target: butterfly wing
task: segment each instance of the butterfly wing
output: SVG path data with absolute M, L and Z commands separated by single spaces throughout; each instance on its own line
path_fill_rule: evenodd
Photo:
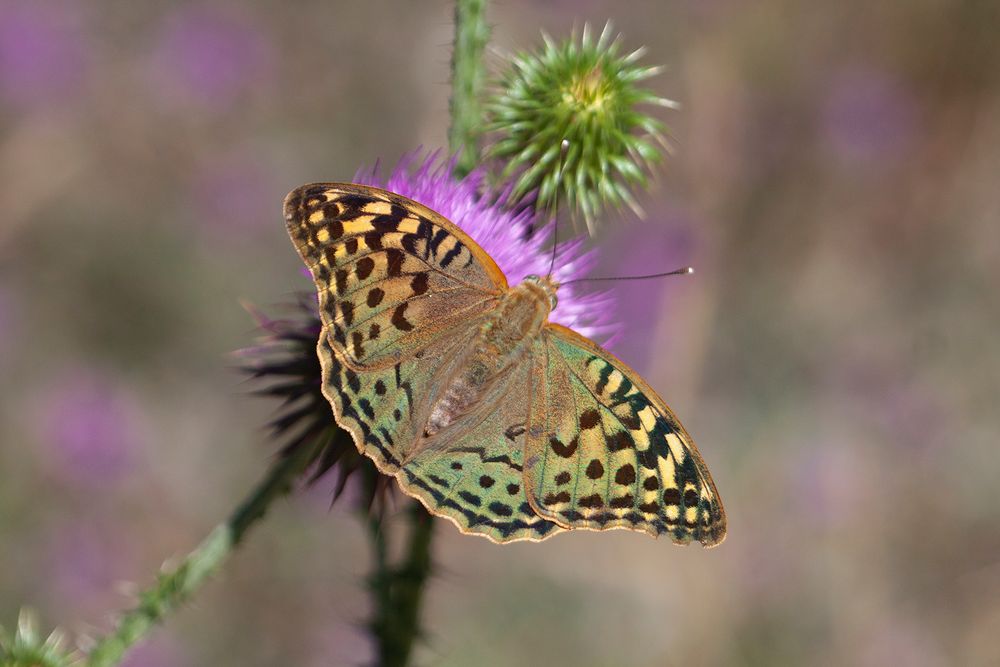
M 290 236 L 315 280 L 323 329 L 317 350 L 323 367 L 323 388 L 339 423 L 352 434 L 360 450 L 370 456 L 385 473 L 394 474 L 418 435 L 437 390 L 435 379 L 448 372 L 456 356 L 451 353 L 472 339 L 483 317 L 494 308 L 508 284 L 493 260 L 458 227 L 419 203 L 380 189 L 361 185 L 329 183 L 306 185 L 295 190 L 285 199 L 285 217 Z
M 678 545 L 696 540 L 709 547 L 721 543 L 726 533 L 726 516 L 717 489 L 693 441 L 661 398 L 629 367 L 596 344 L 565 327 L 551 323 L 546 326 L 532 356 L 533 364 L 524 477 L 530 503 L 539 515 L 566 527 L 599 530 L 624 527 L 655 535 L 667 534 Z
M 463 533 L 480 534 L 499 544 L 519 540 L 539 541 L 563 530 L 558 524 L 538 515 L 529 503 L 523 479 L 523 453 L 525 449 L 527 403 L 521 400 L 510 400 L 512 396 L 524 395 L 529 383 L 530 361 L 526 356 L 493 383 L 475 408 L 439 433 L 404 464 L 396 477 L 404 491 L 422 502 L 430 511 L 453 521 Z

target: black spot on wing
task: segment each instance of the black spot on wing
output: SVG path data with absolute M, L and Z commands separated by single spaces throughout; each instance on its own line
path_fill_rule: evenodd
M 474 505 L 478 507 L 481 506 L 481 501 L 480 497 L 473 494 L 465 490 L 460 490 L 458 493 L 459 496 L 467 502 Z
M 429 285 L 429 274 L 425 272 L 415 274 L 410 284 L 413 296 L 418 296 L 427 292 Z
M 344 194 L 337 199 L 337 203 L 341 205 L 351 212 L 351 217 L 358 216 L 365 205 L 378 200 L 368 196 L 353 194 Z M 348 217 L 346 211 L 344 217 Z
M 375 287 L 368 291 L 366 302 L 369 307 L 373 308 L 379 305 L 386 294 L 381 288 Z
M 455 246 L 451 248 L 440 261 L 440 265 L 446 269 L 450 264 L 466 247 L 460 241 L 456 240 Z
M 599 372 L 599 378 L 595 388 L 597 396 L 603 395 L 605 388 L 614 369 L 610 365 L 605 363 Z M 597 359 L 596 357 L 592 357 L 591 360 Z
M 386 251 L 387 267 L 387 275 L 390 277 L 396 277 L 401 275 L 404 261 L 404 256 L 403 252 L 396 248 L 391 248 Z
M 414 328 L 413 324 L 408 321 L 405 316 L 405 313 L 409 303 L 404 301 L 396 307 L 391 317 L 391 323 L 395 326 L 397 330 L 404 331 L 412 331 Z
M 358 260 L 355 265 L 356 274 L 359 280 L 363 280 L 370 276 L 375 267 L 375 262 L 369 255 Z
M 440 228 L 433 236 L 430 242 L 430 249 L 432 254 L 436 255 L 438 247 L 443 240 L 449 236 L 449 232 L 443 228 Z
M 632 485 L 636 480 L 636 472 L 634 467 L 630 464 L 625 464 L 616 470 L 615 479 L 616 483 L 622 485 Z
M 569 458 L 574 455 L 578 447 L 578 438 L 574 437 L 569 444 L 565 444 L 555 436 L 551 436 L 550 439 L 550 446 L 553 452 L 559 456 L 565 458 Z
M 509 517 L 513 515 L 513 511 L 511 507 L 505 504 L 495 501 L 490 503 L 489 510 L 498 516 Z

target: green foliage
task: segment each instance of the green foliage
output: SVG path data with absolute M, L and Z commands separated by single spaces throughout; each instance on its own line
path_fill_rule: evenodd
M 543 33 L 544 45 L 539 53 L 522 52 L 514 56 L 500 79 L 499 90 L 488 105 L 489 128 L 497 136 L 486 154 L 506 163 L 501 177 L 514 182 L 512 197 L 516 201 L 536 190 L 538 208 L 551 208 L 561 198 L 583 217 L 592 233 L 596 216 L 606 206 L 617 208 L 624 204 L 641 214 L 631 188 L 646 185 L 651 166 L 661 160 L 661 148 L 666 145 L 664 124 L 636 109 L 641 104 L 675 108 L 676 104 L 638 85 L 661 70 L 637 64 L 643 49 L 622 55 L 618 37 L 612 39 L 610 22 L 595 41 L 587 25 L 579 38 L 575 34 L 559 44 Z

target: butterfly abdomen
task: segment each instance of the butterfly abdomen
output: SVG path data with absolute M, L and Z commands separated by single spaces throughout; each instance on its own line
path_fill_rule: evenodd
M 547 319 L 550 301 L 544 290 L 534 283 L 523 283 L 506 292 L 497 308 L 482 325 L 475 342 L 455 368 L 455 372 L 445 380 L 445 389 L 432 407 L 424 433 L 425 437 L 433 435 L 456 421 L 475 407 L 495 381 L 511 368 L 525 354 Z

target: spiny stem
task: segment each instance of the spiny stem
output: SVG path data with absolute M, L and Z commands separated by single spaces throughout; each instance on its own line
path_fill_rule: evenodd
M 387 541 L 383 526 L 376 520 L 369 521 L 369 534 L 372 544 L 376 567 L 369 580 L 376 606 L 375 613 L 369 626 L 377 640 L 378 666 L 383 667 L 403 667 L 408 664 L 416 640 L 420 633 L 419 617 L 426 581 L 431 572 L 430 548 L 433 536 L 434 518 L 415 500 L 409 508 L 410 535 L 406 554 L 398 566 L 392 567 L 386 562 Z
M 140 594 L 138 605 L 121 616 L 112 632 L 99 640 L 87 658 L 86 667 L 109 667 L 119 663 L 128 649 L 147 634 L 158 623 L 192 596 L 240 543 L 251 526 L 262 518 L 273 501 L 287 493 L 295 481 L 328 443 L 326 438 L 316 438 L 312 447 L 303 446 L 294 450 L 290 456 L 275 463 L 262 481 L 225 522 L 217 526 L 200 545 L 171 570 L 160 575 L 154 586 Z
M 485 20 L 486 0 L 457 0 L 455 7 L 455 38 L 452 61 L 452 95 L 450 105 L 451 125 L 449 135 L 450 150 L 458 155 L 455 170 L 456 177 L 464 176 L 479 163 L 478 144 L 484 121 L 481 99 L 486 73 L 483 64 L 483 55 L 489 36 L 489 27 Z
M 398 664 L 402 666 L 408 663 L 413 644 L 420 632 L 419 617 L 426 582 L 431 572 L 431 560 L 430 549 L 433 537 L 434 519 L 419 503 L 414 502 L 410 510 L 411 533 L 409 539 L 409 546 L 405 559 L 395 574 L 394 604 L 398 621 L 408 639 L 405 646 L 401 646 Z

